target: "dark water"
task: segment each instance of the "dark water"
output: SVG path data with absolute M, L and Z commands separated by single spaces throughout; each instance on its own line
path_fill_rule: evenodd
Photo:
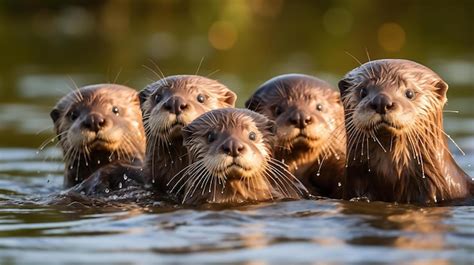
M 451 149 L 460 165 L 473 177 L 474 157 L 474 4 L 470 1 L 268 1 L 143 1 L 138 4 L 130 1 L 51 1 L 41 4 L 34 1 L 3 1 L 0 7 L 0 264 L 120 263 L 125 264 L 169 263 L 246 263 L 250 264 L 279 263 L 368 264 L 381 263 L 404 264 L 474 264 L 474 206 L 421 207 L 380 203 L 347 202 L 332 200 L 314 200 L 271 203 L 220 209 L 186 209 L 147 199 L 143 194 L 127 193 L 142 199 L 137 201 L 119 197 L 97 200 L 61 195 L 62 169 L 61 155 L 54 143 L 39 152 L 39 146 L 52 135 L 49 112 L 55 101 L 69 90 L 71 77 L 78 85 L 115 80 L 139 89 L 155 77 L 141 65 L 153 66 L 149 59 L 157 63 L 166 74 L 195 73 L 204 56 L 199 73 L 212 76 L 235 90 L 239 96 L 239 107 L 256 86 L 274 75 L 289 72 L 299 72 L 317 75 L 335 84 L 344 73 L 358 64 L 345 51 L 367 62 L 366 48 L 372 58 L 412 58 L 436 70 L 450 85 L 445 116 L 445 129 L 465 152 L 465 157 L 451 144 Z

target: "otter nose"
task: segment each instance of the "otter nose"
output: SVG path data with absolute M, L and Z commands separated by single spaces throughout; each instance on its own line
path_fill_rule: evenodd
M 299 111 L 295 111 L 289 118 L 288 120 L 290 123 L 291 124 L 298 128 L 302 129 L 306 127 L 307 125 L 311 124 L 313 120 L 311 116 L 306 114 L 306 113 Z
M 182 97 L 174 96 L 176 97 L 172 97 L 167 100 L 164 105 L 164 108 L 171 113 L 178 115 L 182 113 L 184 110 L 188 108 L 188 105 Z
M 91 131 L 97 132 L 101 130 L 105 125 L 106 124 L 106 120 L 101 114 L 97 113 L 90 113 L 89 115 L 85 117 L 85 118 L 82 122 L 82 127 Z
M 394 104 L 391 99 L 391 98 L 386 95 L 382 94 L 380 94 L 375 97 L 375 99 L 374 97 L 370 103 L 370 107 L 378 113 L 381 114 L 386 114 L 386 113 L 394 108 Z
M 243 143 L 235 139 L 229 139 L 229 140 L 223 143 L 221 147 L 222 151 L 226 154 L 233 157 L 236 157 L 244 153 L 245 151 L 245 147 Z

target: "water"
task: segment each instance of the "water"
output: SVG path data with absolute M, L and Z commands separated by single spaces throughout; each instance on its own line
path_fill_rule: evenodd
M 397 57 L 417 60 L 436 70 L 450 85 L 445 116 L 445 129 L 465 152 L 465 157 L 451 144 L 451 149 L 461 167 L 474 177 L 474 60 L 472 32 L 473 3 L 469 1 L 411 1 L 403 5 L 377 1 L 321 1 L 237 1 L 187 2 L 159 1 L 130 5 L 128 1 L 102 1 L 81 5 L 60 2 L 34 6 L 18 1 L 0 3 L 0 38 L 9 42 L 0 42 L 0 203 L 0 264 L 120 263 L 125 264 L 169 263 L 203 263 L 290 264 L 301 263 L 360 264 L 381 263 L 404 264 L 474 264 L 474 206 L 422 207 L 382 203 L 348 202 L 324 199 L 267 203 L 229 208 L 186 208 L 157 201 L 137 191 L 125 192 L 138 200 L 109 194 L 108 198 L 91 200 L 80 195 L 70 196 L 62 193 L 62 157 L 54 142 L 38 153 L 38 147 L 53 134 L 49 113 L 56 100 L 68 91 L 72 80 L 79 85 L 115 80 L 139 89 L 156 77 L 141 66 L 153 59 L 166 74 L 195 73 L 202 57 L 206 57 L 198 72 L 218 79 L 238 93 L 240 106 L 257 85 L 277 74 L 292 72 L 315 74 L 335 84 L 340 77 L 357 64 L 345 51 L 366 62 L 366 47 L 372 58 Z M 444 21 L 456 27 L 446 27 Z

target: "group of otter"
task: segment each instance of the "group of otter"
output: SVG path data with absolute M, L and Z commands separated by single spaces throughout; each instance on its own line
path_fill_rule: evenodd
M 65 162 L 65 186 L 89 194 L 100 194 L 134 185 L 147 188 L 183 204 L 222 203 L 237 203 L 287 199 L 304 199 L 311 195 L 340 199 L 365 198 L 370 201 L 427 204 L 471 198 L 473 191 L 473 181 L 455 162 L 448 148 L 442 125 L 443 113 L 448 86 L 438 75 L 428 68 L 412 61 L 395 59 L 382 59 L 368 62 L 350 71 L 339 83 L 339 93 L 328 83 L 315 77 L 299 74 L 290 74 L 278 76 L 263 83 L 245 103 L 246 110 L 234 108 L 237 95 L 220 82 L 196 75 L 179 75 L 166 77 L 149 85 L 139 92 L 124 86 L 113 84 L 91 85 L 74 90 L 60 100 L 51 113 L 57 137 L 62 148 Z

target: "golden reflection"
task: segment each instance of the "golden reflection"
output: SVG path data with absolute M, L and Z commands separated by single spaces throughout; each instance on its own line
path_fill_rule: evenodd
M 275 17 L 279 15 L 282 9 L 283 5 L 283 0 L 249 0 L 248 3 L 253 13 L 254 13 L 260 16 L 269 17 Z
M 208 36 L 209 41 L 213 47 L 219 50 L 227 50 L 232 48 L 235 44 L 237 40 L 238 36 L 237 30 L 235 26 L 231 23 L 226 21 L 218 21 L 211 25 L 209 29 Z
M 417 210 L 409 211 L 405 213 L 388 216 L 387 220 L 400 226 L 400 230 L 404 232 L 410 232 L 408 236 L 401 236 L 396 239 L 393 246 L 400 248 L 413 249 L 424 249 L 441 250 L 448 247 L 444 239 L 445 232 L 449 230 L 449 226 L 442 223 L 443 219 L 449 215 L 449 211 L 445 208 L 425 208 Z
M 392 52 L 396 52 L 401 50 L 404 45 L 406 40 L 405 31 L 399 24 L 393 23 L 386 23 L 381 25 L 378 31 L 378 41 L 381 46 L 387 51 Z

